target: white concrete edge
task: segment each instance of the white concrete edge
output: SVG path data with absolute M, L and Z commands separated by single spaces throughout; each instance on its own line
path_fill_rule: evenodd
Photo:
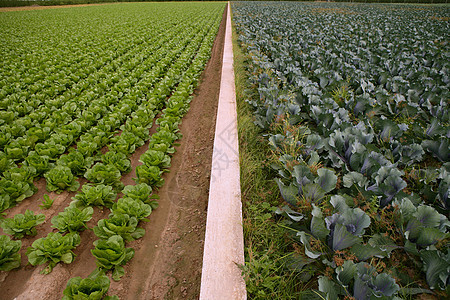
M 225 38 L 219 99 L 215 133 L 208 206 L 200 295 L 200 300 L 216 300 L 247 299 L 245 282 L 242 276 L 241 270 L 238 265 L 244 265 L 244 251 L 240 181 L 240 173 L 237 122 L 236 100 L 233 61 L 232 32 L 230 10 L 230 2 L 228 2 Z

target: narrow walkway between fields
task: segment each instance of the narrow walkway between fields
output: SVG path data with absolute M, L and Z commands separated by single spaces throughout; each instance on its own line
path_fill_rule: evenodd
M 219 99 L 215 134 L 207 217 L 200 296 L 200 300 L 241 299 L 246 299 L 246 287 L 238 265 L 244 263 L 244 252 L 240 182 L 236 100 L 233 61 L 232 32 L 230 10 L 230 5 L 228 1 L 227 10 L 227 18 Z

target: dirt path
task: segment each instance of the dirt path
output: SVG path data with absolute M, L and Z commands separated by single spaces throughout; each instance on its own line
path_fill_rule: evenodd
M 111 281 L 110 294 L 117 295 L 122 299 L 199 299 L 203 250 L 214 134 L 221 73 L 226 11 L 213 47 L 211 59 L 208 63 L 202 76 L 201 84 L 197 89 L 189 111 L 180 127 L 183 137 L 173 157 L 170 172 L 165 174 L 165 185 L 157 192 L 160 196 L 159 207 L 151 214 L 149 222 L 143 224 L 147 234 L 141 239 L 127 244 L 127 247 L 133 247 L 136 252 L 134 257 L 125 267 L 126 275 L 118 282 Z M 0 281 L 1 299 L 60 299 L 68 279 L 77 276 L 87 277 L 95 268 L 95 259 L 90 252 L 93 247 L 92 242 L 97 239 L 91 229 L 81 233 L 82 244 L 74 251 L 77 256 L 72 264 L 58 264 L 49 275 L 38 274 L 46 265 L 35 267 L 27 264 L 26 250 L 35 239 L 46 236 L 52 229 L 50 220 L 68 205 L 75 193 L 64 193 L 60 195 L 49 193 L 56 200 L 50 210 L 40 210 L 39 206 L 45 193 L 45 182 L 42 178 L 37 185 L 39 189 L 38 193 L 23 202 L 18 206 L 8 211 L 7 218 L 28 209 L 46 214 L 46 222 L 38 227 L 38 236 L 31 238 L 24 238 L 21 251 L 22 259 L 21 268 L 7 272 L 0 272 Z M 94 218 L 87 224 L 90 228 L 94 227 L 99 219 L 108 217 L 109 210 L 95 209 Z M 133 154 L 132 161 L 133 168 L 139 164 L 138 160 L 141 154 L 147 150 L 146 144 Z M 134 171 L 121 179 L 126 184 L 133 184 L 132 178 L 136 176 Z

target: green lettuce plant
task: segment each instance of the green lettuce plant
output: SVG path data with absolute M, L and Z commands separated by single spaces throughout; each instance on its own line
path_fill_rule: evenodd
M 0 271 L 9 271 L 15 268 L 20 267 L 21 261 L 21 257 L 19 251 L 22 245 L 21 241 L 15 241 L 11 240 L 8 236 L 4 235 L 0 235 Z
M 143 183 L 147 184 L 151 186 L 160 187 L 164 184 L 164 179 L 162 178 L 162 174 L 163 172 L 159 167 L 155 166 L 140 165 L 136 167 L 136 175 L 137 177 L 133 179 L 138 183 Z
M 63 292 L 63 296 L 62 300 L 102 300 L 116 300 L 120 299 L 116 296 L 105 296 L 109 289 L 110 285 L 110 281 L 108 277 L 102 273 L 95 276 L 90 276 L 87 278 L 76 277 L 69 279 L 69 280 L 65 289 Z
M 140 158 L 140 162 L 148 166 L 156 166 L 160 168 L 161 169 L 166 169 L 170 168 L 170 166 L 171 160 L 169 156 L 163 152 L 154 150 L 147 150 Z
M 0 134 L 0 145 L 1 149 L 5 149 L 3 148 L 11 141 L 12 137 L 11 133 L 7 132 L 6 132 L 2 130 L 2 134 Z M 7 155 L 3 152 L 6 157 Z
M 115 165 L 109 164 L 98 163 L 95 165 L 85 173 L 84 177 L 93 183 L 97 183 L 102 184 L 113 186 L 114 189 L 119 190 L 123 189 L 123 183 L 120 181 L 121 177 L 121 172 Z
M 57 157 L 65 152 L 66 148 L 63 145 L 56 143 L 52 140 L 48 140 L 45 142 L 36 144 L 35 149 L 36 153 L 42 156 L 47 156 L 52 160 L 56 160 Z
M 25 158 L 27 156 L 29 148 L 28 146 L 21 145 L 18 141 L 14 140 L 5 146 L 4 151 L 9 159 L 16 160 L 21 160 Z
M 25 181 L 17 181 L 9 180 L 3 177 L 0 181 L 0 189 L 3 195 L 7 195 L 9 199 L 11 204 L 18 202 L 20 202 L 25 199 L 33 195 L 35 191 L 35 187 L 29 183 Z
M 125 271 L 122 266 L 126 264 L 134 255 L 134 249 L 130 248 L 125 248 L 125 243 L 121 236 L 117 235 L 113 235 L 106 240 L 98 240 L 94 242 L 95 249 L 91 250 L 93 256 L 97 259 L 96 264 L 98 268 L 109 270 L 112 270 L 112 278 L 117 281 L 124 275 Z
M 42 142 L 48 139 L 51 135 L 51 131 L 49 127 L 32 127 L 28 129 L 27 135 L 30 136 L 34 136 L 38 139 L 36 141 L 38 142 Z
M 125 214 L 131 217 L 135 217 L 138 221 L 143 220 L 151 214 L 152 210 L 151 206 L 140 201 L 127 197 L 118 199 L 111 209 L 113 214 Z
M 94 227 L 94 234 L 101 239 L 107 239 L 114 235 L 119 235 L 126 241 L 132 241 L 141 238 L 145 233 L 145 229 L 137 227 L 139 221 L 136 217 L 130 216 L 126 214 L 118 214 L 111 214 L 108 219 L 103 219 L 99 220 L 97 226 Z
M 57 216 L 53 217 L 51 221 L 53 225 L 51 226 L 59 230 L 59 232 L 67 232 L 65 231 L 74 232 L 79 232 L 85 230 L 87 227 L 86 223 L 93 218 L 92 217 L 94 211 L 92 207 L 87 207 L 83 209 L 79 209 L 74 205 L 65 208 L 63 212 L 60 212 Z
M 114 151 L 123 153 L 126 155 L 132 154 L 139 147 L 143 145 L 144 145 L 144 141 L 133 133 L 131 132 L 123 132 L 121 135 L 116 137 L 112 139 L 112 143 L 108 146 L 110 150 L 110 151 Z
M 160 198 L 156 195 L 152 195 L 152 189 L 148 184 L 144 183 L 140 183 L 140 184 L 133 185 L 129 185 L 125 186 L 122 192 L 125 197 L 128 197 L 142 202 L 148 204 L 153 208 L 151 209 L 156 209 L 158 206 L 158 202 L 154 199 L 156 199 Z
M 161 130 L 152 135 L 151 140 L 149 144 L 149 149 L 152 149 L 151 145 L 158 144 L 165 144 L 171 147 L 178 138 L 179 140 L 179 136 L 169 130 Z
M 93 185 L 89 183 L 83 185 L 80 192 L 79 192 L 72 198 L 74 203 L 77 207 L 94 206 L 100 206 L 98 207 L 104 206 L 110 208 L 114 204 L 117 194 L 111 186 L 102 184 Z
M 48 171 L 53 167 L 53 165 L 50 161 L 50 157 L 40 155 L 34 151 L 31 151 L 25 159 L 24 162 L 25 165 L 35 168 L 37 176 L 41 176 Z
M 36 169 L 33 167 L 25 165 L 20 166 L 22 167 L 13 167 L 3 173 L 3 177 L 8 180 L 10 180 L 16 182 L 28 182 L 33 189 L 36 190 L 34 187 L 33 181 L 36 176 Z
M 18 239 L 22 238 L 26 235 L 31 236 L 35 236 L 37 233 L 36 226 L 43 223 L 45 220 L 45 214 L 39 214 L 35 215 L 33 211 L 27 209 L 24 214 L 17 214 L 12 218 L 8 218 L 1 221 L 1 226 L 6 234 L 9 234 Z
M 9 158 L 8 157 L 4 152 L 0 151 L 0 174 L 14 166 L 14 160 Z
M 77 143 L 77 150 L 85 157 L 92 157 L 95 151 L 97 151 L 99 148 L 98 144 L 94 142 L 85 140 L 82 140 Z
M 70 134 L 58 133 L 56 133 L 51 136 L 50 140 L 56 142 L 54 143 L 62 145 L 67 148 L 70 144 L 71 145 L 74 139 L 72 135 Z
M 69 167 L 74 175 L 83 175 L 86 171 L 86 170 L 92 166 L 93 162 L 94 161 L 92 157 L 87 157 L 85 158 L 81 152 L 73 149 L 67 154 L 62 155 L 57 161 L 57 164 L 60 165 L 64 166 Z
M 51 192 L 54 191 L 57 193 L 61 193 L 63 190 L 74 191 L 78 190 L 80 185 L 72 173 L 70 168 L 62 165 L 58 165 L 52 169 L 43 176 L 46 178 L 47 184 L 47 191 Z
M 50 232 L 47 236 L 39 239 L 33 242 L 32 246 L 28 248 L 26 253 L 29 261 L 33 266 L 44 264 L 48 262 L 47 267 L 41 271 L 42 274 L 46 274 L 50 273 L 55 265 L 61 261 L 67 264 L 71 263 L 74 259 L 75 255 L 72 251 L 75 247 L 79 245 L 81 241 L 77 232 L 69 233 L 63 236 L 61 233 Z
M 150 107 L 153 105 L 150 105 L 146 107 L 142 107 L 138 109 L 131 114 L 132 117 L 131 122 L 135 124 L 133 125 L 140 126 L 145 126 L 143 127 L 151 126 L 155 116 L 155 107 Z
M 167 108 L 163 111 L 166 113 L 163 117 L 157 119 L 156 124 L 168 131 L 176 132 L 179 130 L 178 128 L 181 122 L 181 118 L 178 116 L 171 116 Z
M 119 128 L 123 131 L 134 133 L 133 134 L 141 139 L 141 140 L 146 141 L 150 139 L 149 129 L 141 125 L 130 123 L 132 122 L 129 122 Z
M 7 209 L 11 207 L 15 204 L 15 202 L 11 200 L 9 195 L 5 194 L 0 194 L 0 213 Z
M 113 165 L 122 173 L 129 173 L 131 170 L 131 162 L 127 155 L 121 152 L 109 151 L 103 155 L 102 158 L 103 163 L 107 165 L 109 164 Z
M 149 145 L 149 149 L 150 149 L 163 152 L 168 154 L 172 154 L 176 151 L 172 144 L 168 143 L 170 142 L 158 141 L 150 140 Z

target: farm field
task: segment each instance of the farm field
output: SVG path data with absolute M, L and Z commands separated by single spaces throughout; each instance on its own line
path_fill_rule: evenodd
M 246 265 L 244 269 L 249 298 L 260 299 L 275 298 L 304 299 L 447 299 L 450 280 L 449 222 L 450 162 L 449 89 L 450 39 L 450 6 L 424 6 L 404 5 L 271 2 L 232 2 L 232 12 L 239 43 L 245 56 L 248 86 L 244 94 L 254 113 L 253 119 L 270 150 L 261 166 L 277 183 L 281 201 L 249 204 L 244 220 L 244 234 L 247 238 L 264 225 L 285 232 L 281 242 L 290 244 L 277 256 L 277 242 L 257 240 L 246 241 Z M 256 206 L 266 208 L 266 214 L 259 216 L 251 215 Z M 292 278 L 291 286 L 286 287 L 282 276 Z
M 99 267 L 92 280 L 71 279 L 71 288 L 64 292 L 69 298 L 88 289 L 102 294 L 117 295 L 122 299 L 149 298 L 194 298 L 198 296 L 212 148 L 215 114 L 221 63 L 223 28 L 219 29 L 225 9 L 225 3 L 129 3 L 121 4 L 63 8 L 34 11 L 0 12 L 1 43 L 0 80 L 0 210 L 3 214 L 0 265 L 0 287 L 3 299 L 59 299 L 69 279 L 79 276 L 85 278 Z M 44 208 L 46 196 L 54 201 Z

